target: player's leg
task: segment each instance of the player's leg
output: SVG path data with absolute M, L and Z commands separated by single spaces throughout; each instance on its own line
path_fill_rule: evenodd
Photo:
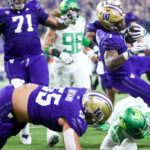
M 125 79 L 119 80 L 115 80 L 117 79 L 112 80 L 113 87 L 114 87 L 120 91 L 120 92 L 127 93 L 133 96 L 134 97 L 141 97 L 145 102 L 146 103 L 149 105 L 150 105 L 150 85 L 145 81 L 141 79 L 136 75 L 134 74 L 132 74 L 128 77 L 123 78 Z
M 9 59 L 11 60 L 5 61 L 5 67 L 7 75 L 8 78 L 10 83 L 16 88 L 21 86 L 26 83 L 27 83 L 28 79 L 26 71 L 26 61 L 24 60 L 18 61 L 20 60 Z M 31 144 L 32 140 L 29 130 L 29 125 L 28 125 L 21 131 L 20 132 L 20 139 L 23 145 L 24 144 Z
M 39 54 L 29 57 L 28 60 L 29 61 L 27 65 L 28 77 L 31 83 L 38 84 L 42 85 L 49 86 L 49 76 L 48 65 L 46 61 L 46 59 L 43 53 L 41 54 Z
M 56 62 L 54 62 L 54 71 L 55 69 L 54 74 L 54 78 L 55 86 L 58 87 L 71 87 L 72 78 L 71 76 L 72 72 L 71 74 L 73 68 L 71 66 L 73 65 L 66 65 Z
M 86 68 L 85 65 L 84 66 L 83 61 L 79 61 L 77 62 L 76 62 L 71 66 L 75 68 L 74 69 L 72 73 L 75 84 L 75 86 L 80 87 L 84 87 L 88 89 L 91 89 L 91 83 L 89 71 L 87 66 Z

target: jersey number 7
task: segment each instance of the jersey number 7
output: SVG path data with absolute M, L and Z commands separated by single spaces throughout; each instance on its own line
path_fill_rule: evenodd
M 15 33 L 21 33 L 22 31 L 22 27 L 25 19 L 24 16 L 20 15 L 22 16 L 18 16 L 12 17 L 12 21 L 15 22 L 19 21 L 18 24 L 17 28 L 15 29 Z M 33 30 L 31 19 L 31 14 L 27 14 L 26 17 L 28 26 L 27 30 L 28 32 L 32 32 Z

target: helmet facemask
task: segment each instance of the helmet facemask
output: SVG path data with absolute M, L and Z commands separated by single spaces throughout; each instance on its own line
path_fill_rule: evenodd
M 78 2 L 74 0 L 63 0 L 60 5 L 59 7 L 61 15 L 64 16 L 66 15 L 69 10 L 71 10 L 75 12 L 77 17 L 76 18 L 73 22 L 75 23 L 77 19 L 79 16 L 79 10 L 80 8 Z
M 28 0 L 8 0 L 9 6 L 10 4 L 11 9 L 18 10 L 22 10 L 25 6 L 27 4 Z

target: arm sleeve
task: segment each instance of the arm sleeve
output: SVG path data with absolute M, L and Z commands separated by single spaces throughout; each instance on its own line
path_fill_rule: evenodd
M 84 34 L 82 40 L 82 45 L 86 47 L 89 47 L 91 42 Z
M 108 133 L 104 139 L 100 147 L 100 150 L 112 150 L 112 148 L 116 145 L 111 136 L 110 130 L 109 129 Z

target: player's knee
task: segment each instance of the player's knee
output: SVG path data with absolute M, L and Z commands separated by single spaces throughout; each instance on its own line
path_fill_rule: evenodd
M 16 88 L 17 88 L 25 84 L 25 80 L 19 79 L 20 78 L 15 78 L 11 80 L 11 84 Z

